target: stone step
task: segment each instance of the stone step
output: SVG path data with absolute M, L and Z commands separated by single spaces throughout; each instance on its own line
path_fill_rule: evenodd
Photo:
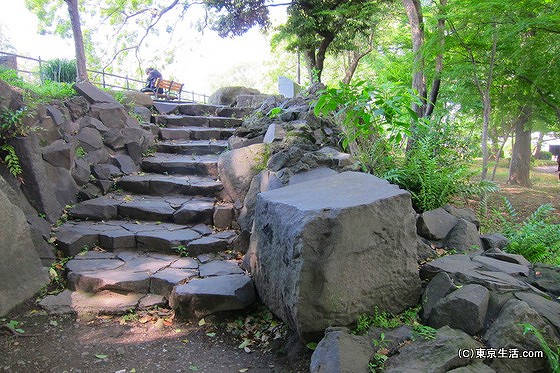
M 123 250 L 118 252 L 89 251 L 76 256 L 66 263 L 68 285 L 69 289 L 57 295 L 46 296 L 39 304 L 51 313 L 123 314 L 133 310 L 144 309 L 154 305 L 165 306 L 166 298 L 170 300 L 180 318 L 200 318 L 212 313 L 242 309 L 253 303 L 256 299 L 253 282 L 249 275 L 240 269 L 238 261 L 232 258 L 232 254 L 204 254 L 193 257 L 183 257 L 152 252 L 141 253 Z
M 177 154 L 200 155 L 219 154 L 228 148 L 227 141 L 221 140 L 192 140 L 178 141 L 168 140 L 156 143 L 156 150 L 159 152 Z
M 153 156 L 144 158 L 141 165 L 142 169 L 147 172 L 175 174 L 192 175 L 205 175 L 217 177 L 218 173 L 217 165 L 218 161 L 218 156 L 214 155 L 205 155 L 199 156 L 163 153 L 157 153 Z
M 244 120 L 234 118 L 211 116 L 197 116 L 183 115 L 167 114 L 165 115 L 160 115 L 155 117 L 155 123 L 159 125 L 164 125 L 168 127 L 180 127 L 184 126 L 191 127 L 203 127 L 226 128 L 240 127 L 243 121 Z
M 223 188 L 222 183 L 210 177 L 206 177 L 189 175 L 167 175 L 148 173 L 137 175 L 130 175 L 124 176 L 117 182 L 117 186 L 122 189 L 131 193 L 160 196 L 164 196 L 178 194 L 208 196 L 214 197 L 219 195 Z
M 226 117 L 241 118 L 246 117 L 252 113 L 256 109 L 250 108 L 232 107 L 211 105 L 199 104 L 183 104 L 178 106 L 177 110 L 180 114 L 184 115 L 195 116 L 211 116 Z
M 235 260 L 208 260 L 207 254 L 194 257 L 181 257 L 177 255 L 168 255 L 155 252 L 147 252 L 143 253 L 131 251 L 109 252 L 100 252 L 92 251 L 76 256 L 66 264 L 68 284 L 71 290 L 79 290 L 92 293 L 108 290 L 124 293 L 148 293 L 160 295 L 169 298 L 174 286 L 185 283 L 194 278 L 205 278 L 213 276 L 234 275 L 246 275 Z
M 104 222 L 86 221 L 69 221 L 58 228 L 56 235 L 58 248 L 67 256 L 75 256 L 84 250 L 99 247 L 105 250 L 126 250 L 155 251 L 170 254 L 180 252 L 187 253 L 192 256 L 223 251 L 228 249 L 237 238 L 237 234 L 233 230 L 215 231 L 209 226 L 204 224 L 190 225 L 184 225 L 169 223 L 158 223 L 143 221 L 130 222 L 117 220 L 109 220 Z
M 69 214 L 73 219 L 92 220 L 97 221 L 119 219 L 133 219 L 151 221 L 173 222 L 177 224 L 195 224 L 199 223 L 212 224 L 215 202 L 215 198 L 196 196 L 164 196 L 130 195 L 115 193 L 110 193 L 106 195 L 82 202 L 70 209 Z
M 201 127 L 186 126 L 188 127 L 185 127 L 159 128 L 159 138 L 163 140 L 224 140 L 229 138 L 235 133 L 235 129 L 231 128 Z

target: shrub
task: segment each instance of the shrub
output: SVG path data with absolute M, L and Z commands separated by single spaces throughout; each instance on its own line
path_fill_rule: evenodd
M 49 81 L 53 82 L 66 83 L 72 83 L 76 81 L 77 73 L 76 60 L 58 59 L 53 59 L 55 60 L 50 60 L 42 64 L 40 70 L 41 80 L 44 82 Z
M 505 249 L 508 252 L 521 255 L 531 262 L 541 262 L 560 266 L 560 225 L 550 222 L 551 214 L 554 209 L 551 204 L 544 204 L 537 208 L 526 220 L 519 224 L 511 222 L 517 215 L 515 210 L 509 201 L 504 198 L 506 209 L 510 219 L 506 220 L 503 216 L 499 215 L 503 225 L 503 233 L 511 241 Z
M 472 185 L 468 182 L 473 174 L 469 166 L 472 160 L 471 144 L 459 136 L 452 125 L 443 123 L 419 126 L 416 140 L 401 162 L 381 176 L 411 192 L 413 204 L 416 210 L 421 211 L 431 210 L 447 204 L 453 196 L 462 193 L 470 194 L 481 189 L 491 189 L 491 185 Z
M 410 108 L 413 101 L 419 103 L 419 99 L 408 88 L 389 82 L 378 86 L 362 81 L 352 85 L 341 84 L 339 88 L 328 88 L 323 91 L 316 104 L 314 110 L 315 114 L 324 116 L 333 115 L 335 120 L 343 131 L 342 147 L 352 153 L 361 164 L 363 169 L 372 173 L 379 175 L 394 167 L 394 159 L 402 153 L 402 146 L 405 138 L 410 135 L 411 124 L 419 119 Z
M 24 90 L 24 100 L 27 111 L 31 111 L 36 105 L 43 103 L 47 103 L 54 100 L 63 100 L 74 96 L 77 94 L 69 83 L 46 81 L 44 83 L 37 85 L 26 82 L 19 78 L 16 71 L 0 66 L 0 79 L 12 86 L 20 88 Z
M 539 160 L 552 160 L 552 153 L 548 151 L 545 151 L 541 150 L 537 158 Z

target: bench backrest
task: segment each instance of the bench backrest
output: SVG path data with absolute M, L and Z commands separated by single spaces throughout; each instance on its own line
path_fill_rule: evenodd
M 156 88 L 161 88 L 167 91 L 167 93 L 174 92 L 178 92 L 176 93 L 180 94 L 184 85 L 184 84 L 162 79 L 161 78 L 157 78 L 155 85 Z

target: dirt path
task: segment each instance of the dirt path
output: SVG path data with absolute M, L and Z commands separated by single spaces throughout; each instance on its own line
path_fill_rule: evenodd
M 236 318 L 206 319 L 206 325 L 188 324 L 170 320 L 169 311 L 161 310 L 159 314 L 132 315 L 128 317 L 92 317 L 80 320 L 70 316 L 49 316 L 36 310 L 31 302 L 9 315 L 3 323 L 16 320 L 26 336 L 13 336 L 5 331 L 0 333 L 0 371 L 28 373 L 35 372 L 94 372 L 202 372 L 216 373 L 225 372 L 308 372 L 310 352 L 298 343 L 290 342 L 286 338 L 274 340 L 268 346 L 268 350 L 251 349 L 247 352 L 239 346 L 242 339 L 227 331 L 227 324 L 235 322 Z

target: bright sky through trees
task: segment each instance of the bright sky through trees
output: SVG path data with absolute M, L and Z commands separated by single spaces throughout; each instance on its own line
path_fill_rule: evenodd
M 267 36 L 261 35 L 258 29 L 252 30 L 242 37 L 233 39 L 222 39 L 214 31 L 206 30 L 202 33 L 196 30 L 197 11 L 193 8 L 174 34 L 179 35 L 172 44 L 168 44 L 169 35 L 161 35 L 162 44 L 175 51 L 175 56 L 171 64 L 163 58 L 154 58 L 155 62 L 145 62 L 161 69 L 165 77 L 186 83 L 185 89 L 208 94 L 224 85 L 244 85 L 251 82 L 255 88 L 263 90 L 264 86 L 258 86 L 260 76 L 265 74 L 270 58 L 270 45 Z M 3 5 L 3 10 L 0 14 L 0 32 L 3 36 L 0 41 L 6 39 L 14 49 L 8 51 L 32 57 L 39 57 L 43 59 L 62 58 L 74 58 L 74 48 L 71 39 L 62 39 L 58 36 L 38 34 L 37 18 L 25 8 L 24 0 L 12 0 Z M 129 75 L 133 77 L 137 65 L 130 67 Z M 282 17 L 283 9 L 278 9 L 275 17 Z M 0 50 L 6 51 L 3 45 Z

